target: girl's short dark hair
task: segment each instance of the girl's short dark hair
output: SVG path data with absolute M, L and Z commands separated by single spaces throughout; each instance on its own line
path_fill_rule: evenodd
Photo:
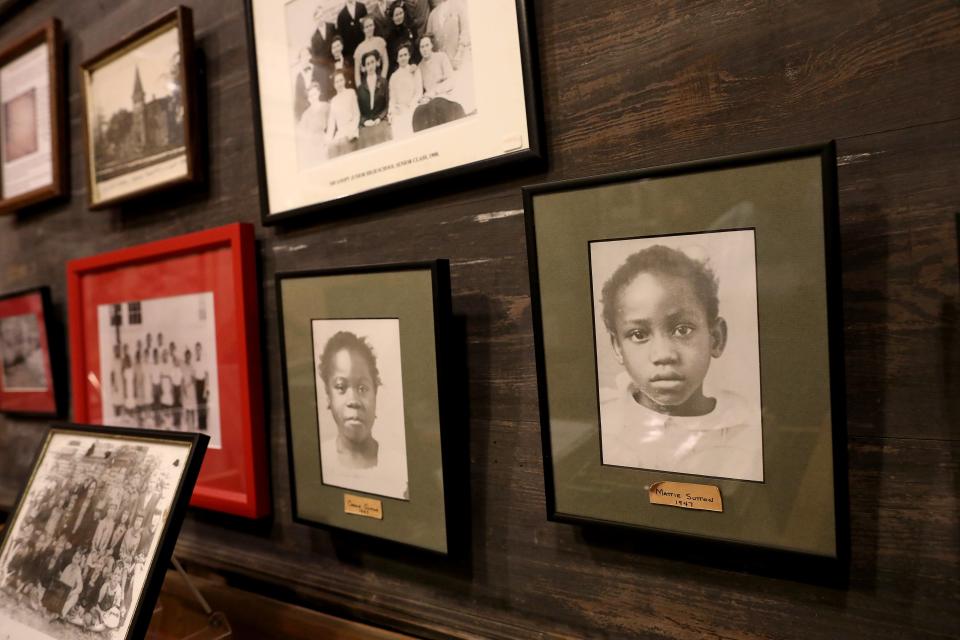
M 617 302 L 620 292 L 642 273 L 677 277 L 687 280 L 704 306 L 708 321 L 712 324 L 719 318 L 718 280 L 712 269 L 704 262 L 693 259 L 681 251 L 661 245 L 654 245 L 630 255 L 624 263 L 620 265 L 603 286 L 601 299 L 604 324 L 609 332 L 615 333 Z
M 332 372 L 334 358 L 338 352 L 344 349 L 358 354 L 365 358 L 372 374 L 374 384 L 377 388 L 382 385 L 375 355 L 372 348 L 364 339 L 349 331 L 339 331 L 328 340 L 321 355 L 318 367 L 318 373 L 325 386 L 328 386 Z
M 361 63 L 361 67 L 364 67 L 366 59 L 370 57 L 374 57 L 377 62 L 378 67 L 382 66 L 383 61 L 379 52 L 375 49 L 367 52 L 362 56 Z

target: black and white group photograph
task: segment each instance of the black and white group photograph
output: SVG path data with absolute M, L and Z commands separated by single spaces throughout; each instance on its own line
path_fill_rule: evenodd
M 593 298 L 602 462 L 606 465 L 755 481 L 763 481 L 759 333 L 754 230 L 734 230 L 654 237 L 590 242 L 590 258 Z
M 468 0 L 293 0 L 285 5 L 286 30 L 298 156 L 300 169 L 311 168 L 330 159 L 394 140 L 410 138 L 420 132 L 476 114 Z
M 54 433 L 30 482 L 0 554 L 0 640 L 113 640 L 125 638 L 140 598 L 190 452 L 190 446 L 69 433 Z
M 210 437 L 209 448 L 221 448 L 221 436 L 214 300 L 212 291 L 170 297 L 98 306 L 98 328 L 101 371 L 101 400 L 104 425 L 205 433 Z
M 0 352 L 2 383 L 1 387 L 5 392 L 28 391 L 46 391 L 49 386 L 46 364 L 46 359 L 41 338 L 41 328 L 36 314 L 29 313 L 0 318 Z
M 401 364 L 399 319 L 312 320 L 322 480 L 325 485 L 409 501 L 407 459 Z
M 166 181 L 187 173 L 187 156 L 179 33 L 177 28 L 171 27 L 96 68 L 89 74 L 87 82 L 87 106 L 91 144 L 92 165 L 100 199 L 105 199 Z

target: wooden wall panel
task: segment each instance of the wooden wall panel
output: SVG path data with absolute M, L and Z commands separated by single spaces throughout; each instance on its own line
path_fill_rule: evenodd
M 535 3 L 550 167 L 544 173 L 467 179 L 390 201 L 357 205 L 349 214 L 283 227 L 260 227 L 244 17 L 239 0 L 193 2 L 197 41 L 205 56 L 210 181 L 200 192 L 159 197 L 119 210 L 91 213 L 85 207 L 77 64 L 171 5 L 171 0 L 116 1 L 35 0 L 0 24 L 0 42 L 28 30 L 49 14 L 63 19 L 69 53 L 72 199 L 64 204 L 0 218 L 0 291 L 50 284 L 61 320 L 65 315 L 64 260 L 241 220 L 256 223 L 261 262 L 265 382 L 275 515 L 257 524 L 197 511 L 188 514 L 178 553 L 252 589 L 266 589 L 295 602 L 431 637 L 512 638 L 649 637 L 799 638 L 954 637 L 960 634 L 960 316 L 955 214 L 960 208 L 960 7 L 952 0 L 691 2 L 615 0 L 589 7 L 580 0 Z M 850 460 L 852 561 L 847 586 L 829 586 L 779 575 L 776 567 L 746 568 L 712 560 L 688 545 L 680 552 L 660 540 L 548 523 L 545 514 L 531 319 L 519 187 L 523 184 L 833 139 L 838 141 Z M 438 258 L 450 258 L 454 312 L 463 328 L 468 389 L 470 446 L 471 552 L 467 558 L 449 562 L 291 523 L 273 274 L 278 270 Z M 0 416 L 0 505 L 10 505 L 25 477 L 44 424 Z

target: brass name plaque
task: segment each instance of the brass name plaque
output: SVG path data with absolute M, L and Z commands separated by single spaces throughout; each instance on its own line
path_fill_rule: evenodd
M 719 486 L 663 481 L 652 484 L 649 488 L 649 503 L 690 509 L 723 512 L 723 507 Z
M 344 494 L 344 513 L 381 520 L 383 519 L 382 502 L 381 500 Z

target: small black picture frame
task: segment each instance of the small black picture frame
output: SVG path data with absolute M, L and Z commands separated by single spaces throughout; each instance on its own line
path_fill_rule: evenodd
M 376 265 L 278 273 L 276 278 L 283 386 L 293 520 L 301 524 L 349 531 L 358 535 L 397 543 L 433 554 L 448 555 L 459 546 L 456 532 L 462 523 L 462 480 L 457 472 L 463 438 L 454 422 L 458 389 L 451 376 L 449 263 L 445 259 L 428 262 Z M 373 488 L 360 473 L 346 482 L 330 482 L 322 465 L 330 463 L 332 452 L 323 436 L 329 432 L 339 439 L 347 430 L 324 402 L 334 383 L 321 380 L 324 355 L 353 350 L 354 346 L 327 350 L 345 328 L 369 346 L 369 370 L 374 370 L 376 418 L 382 423 L 383 390 L 391 384 L 402 399 L 400 438 L 394 432 L 391 442 L 402 439 L 407 493 Z M 386 437 L 377 433 L 377 424 L 371 424 L 367 435 L 378 438 L 376 463 L 372 472 L 398 447 L 386 448 Z M 348 499 L 375 503 L 374 512 L 364 518 L 346 505 Z M 394 326 L 398 327 L 396 350 L 383 349 Z M 384 363 L 388 353 L 402 361 Z M 396 389 L 397 375 L 402 375 L 402 388 Z M 397 424 L 396 414 L 385 417 Z M 373 336 L 383 326 L 387 331 Z
M 81 533 L 89 533 L 85 515 L 98 527 L 104 520 L 96 517 L 94 499 L 123 473 L 141 479 L 144 488 L 132 505 L 144 498 L 144 509 L 134 512 L 129 521 L 134 523 L 149 510 L 152 520 L 142 519 L 137 541 L 142 541 L 144 530 L 150 535 L 145 551 L 129 552 L 132 575 L 142 580 L 138 594 L 135 588 L 128 606 L 111 614 L 118 623 L 114 629 L 125 627 L 124 639 L 143 638 L 147 632 L 208 442 L 207 435 L 117 428 L 54 422 L 50 427 L 37 454 L 29 477 L 19 496 L 0 543 L 0 559 L 7 560 L 22 549 L 35 552 L 34 537 L 23 532 L 27 528 L 40 527 L 31 520 L 33 511 L 66 491 L 76 498 L 61 518 L 69 525 L 48 536 L 51 548 L 65 558 L 96 553 L 95 543 L 87 544 Z M 4 607 L 23 607 L 5 591 L 0 605 L 0 623 L 22 625 L 26 631 L 37 631 L 36 625 L 42 625 L 44 633 L 56 633 L 58 624 L 74 634 L 74 624 L 63 620 L 62 609 L 56 610 L 54 619 L 32 610 L 26 612 L 26 622 L 4 615 Z M 43 609 L 65 607 L 71 596 L 54 604 L 47 601 L 45 591 Z M 176 484 L 168 500 L 164 498 L 167 479 L 174 479 Z M 128 557 L 121 552 L 119 559 L 109 565 L 116 572 L 123 573 L 117 566 Z M 23 580 L 22 576 L 12 571 L 5 576 L 6 581 Z M 84 542 L 74 545 L 69 541 L 83 538 Z M 70 528 L 69 523 L 75 516 L 76 526 Z M 54 457 L 58 462 L 47 464 Z

